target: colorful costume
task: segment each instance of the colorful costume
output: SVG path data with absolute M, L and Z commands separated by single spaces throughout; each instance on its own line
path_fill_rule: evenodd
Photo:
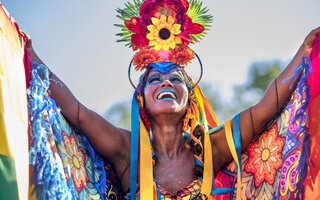
M 26 199 L 28 194 L 28 129 L 28 121 L 26 97 L 26 86 L 24 66 L 28 64 L 28 60 L 25 54 L 24 44 L 25 42 L 19 33 L 15 22 L 7 13 L 0 3 L 0 199 L 18 199 L 16 198 Z
M 240 155 L 239 146 L 239 117 L 235 117 L 232 135 L 229 121 L 225 125 L 229 146 L 236 162 L 232 162 L 224 168 L 214 177 L 212 166 L 211 144 L 209 138 L 210 130 L 219 125 L 210 107 L 197 84 L 193 84 L 191 99 L 191 106 L 186 115 L 184 130 L 184 136 L 202 147 L 202 154 L 195 155 L 196 163 L 204 168 L 204 175 L 173 195 L 167 192 L 153 180 L 153 165 L 152 154 L 147 123 L 143 115 L 143 100 L 139 94 L 139 88 L 133 99 L 131 183 L 132 192 L 128 198 L 135 199 L 138 164 L 145 173 L 140 173 L 140 199 L 196 199 L 200 198 L 233 199 L 241 196 L 242 199 L 316 199 L 320 196 L 318 151 L 320 134 L 319 128 L 320 70 L 320 37 L 318 37 L 310 57 L 312 65 L 304 58 L 301 69 L 304 73 L 288 104 L 281 111 L 266 127 L 259 137 Z M 11 17 L 4 11 L 0 3 L 0 87 L 0 199 L 18 199 L 17 190 L 21 199 L 25 199 L 28 193 L 20 184 L 20 177 L 16 178 L 15 171 L 19 165 L 14 165 L 16 155 L 27 157 L 23 152 L 11 154 L 15 148 L 9 138 L 25 138 L 23 146 L 27 148 L 29 136 L 30 188 L 29 199 L 124 199 L 123 195 L 112 166 L 105 160 L 99 156 L 82 133 L 72 128 L 62 115 L 54 100 L 49 97 L 48 89 L 50 84 L 48 70 L 45 66 L 30 62 L 25 46 L 24 37 Z M 189 43 L 195 42 L 203 37 L 203 32 L 211 18 L 197 0 L 145 0 L 134 0 L 134 4 L 127 4 L 127 8 L 118 10 L 123 20 L 127 20 L 124 25 L 118 25 L 124 30 L 119 35 L 135 50 L 139 50 L 132 62 L 137 71 L 150 65 L 158 70 L 168 71 L 186 65 L 197 55 L 188 47 Z M 204 130 L 204 144 L 192 134 L 199 124 Z M 13 129 L 12 123 L 7 122 L 10 116 L 17 120 L 13 124 L 20 129 Z M 26 123 L 29 119 L 29 133 L 26 129 Z M 139 150 L 142 163 L 138 163 Z M 27 119 L 27 104 L 30 118 Z M 18 83 L 14 87 L 10 83 Z M 17 109 L 11 105 L 19 105 Z M 28 95 L 28 100 L 22 97 Z M 28 168 L 24 168 L 27 175 Z M 201 14 L 197 14 L 197 9 Z

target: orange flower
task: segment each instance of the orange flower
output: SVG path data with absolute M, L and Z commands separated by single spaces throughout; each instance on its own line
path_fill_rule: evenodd
M 136 66 L 135 69 L 137 72 L 139 69 L 142 70 L 150 64 L 152 63 L 163 62 L 162 56 L 161 55 L 158 51 L 151 49 L 143 49 L 136 53 L 133 60 L 133 65 Z
M 181 66 L 187 66 L 185 65 L 190 64 L 192 59 L 194 59 L 195 55 L 193 51 L 189 48 L 182 48 L 180 49 L 176 48 L 168 53 L 167 62 L 171 62 L 177 64 Z

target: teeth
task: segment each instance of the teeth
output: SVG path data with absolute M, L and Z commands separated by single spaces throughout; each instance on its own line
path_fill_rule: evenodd
M 175 94 L 171 92 L 166 92 L 168 91 L 164 92 L 163 92 L 159 94 L 157 99 L 161 99 L 167 96 L 169 96 L 169 98 L 176 99 Z

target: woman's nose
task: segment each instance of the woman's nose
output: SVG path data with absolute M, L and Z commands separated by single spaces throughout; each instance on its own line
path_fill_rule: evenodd
M 173 87 L 173 85 L 170 81 L 166 79 L 167 80 L 165 80 L 161 83 L 161 87 Z

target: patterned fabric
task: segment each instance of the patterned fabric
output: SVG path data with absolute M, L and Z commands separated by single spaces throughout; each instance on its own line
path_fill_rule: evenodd
M 301 198 L 299 182 L 303 181 L 303 177 L 298 172 L 305 170 L 304 165 L 301 161 L 305 153 L 304 144 L 307 144 L 305 139 L 306 131 L 306 111 L 301 109 L 306 103 L 306 98 L 307 86 L 301 82 L 298 89 L 294 94 L 288 104 L 283 110 L 279 116 L 260 136 L 257 140 L 250 144 L 247 149 L 242 155 L 243 176 L 242 181 L 242 199 L 291 199 Z M 49 96 L 45 87 L 34 89 L 34 91 L 45 91 L 43 96 L 38 96 L 30 89 L 29 102 L 31 106 L 37 98 L 39 104 L 43 103 L 44 107 L 36 112 L 32 109 L 30 110 L 34 120 L 37 113 L 47 126 L 45 129 L 37 128 L 32 129 L 32 136 L 35 138 L 38 132 L 44 132 L 46 137 L 44 147 L 51 153 L 45 156 L 51 156 L 55 163 L 47 162 L 31 162 L 34 166 L 34 175 L 38 181 L 44 171 L 37 170 L 44 166 L 48 168 L 44 177 L 60 177 L 60 186 L 64 183 L 67 187 L 67 192 L 59 198 L 92 199 L 121 199 L 120 186 L 116 179 L 115 175 L 110 164 L 105 164 L 105 162 L 93 149 L 83 134 L 77 134 L 69 126 Z M 169 193 L 160 187 L 161 199 L 198 199 L 200 191 L 200 184 L 196 181 L 174 194 Z M 234 163 L 231 163 L 216 176 L 215 187 L 220 187 L 231 188 L 235 186 L 236 180 L 236 172 Z M 56 193 L 52 193 L 44 192 L 56 187 L 55 182 L 50 182 L 46 185 L 39 181 L 34 186 L 38 197 L 57 197 Z M 47 69 L 43 66 L 34 66 L 32 73 L 34 81 L 39 79 L 38 71 Z M 31 161 L 42 159 L 39 153 L 35 159 L 33 148 L 36 143 L 31 143 L 30 151 L 31 155 Z M 217 195 L 216 199 L 230 199 L 235 197 L 235 193 L 224 195 Z M 52 165 L 53 170 L 49 170 L 48 165 Z M 36 85 L 33 81 L 31 87 Z
M 201 187 L 198 180 L 194 180 L 194 181 L 185 187 L 185 188 L 174 193 L 170 193 L 160 186 L 159 187 L 160 192 L 161 196 L 161 200 L 179 199 L 188 200 L 192 200 L 201 199 L 200 196 L 200 191 Z
M 122 199 L 121 188 L 113 169 L 109 162 L 97 154 L 84 135 L 71 128 L 60 112 L 55 103 L 48 94 L 49 82 L 48 77 L 48 69 L 43 65 L 38 65 L 34 62 L 32 69 L 31 86 L 28 91 L 28 95 L 31 119 L 30 164 L 33 171 L 32 180 L 32 186 L 38 199 Z
M 307 154 L 307 150 L 309 146 L 308 139 L 308 135 L 306 126 L 307 122 L 308 86 L 306 83 L 307 75 L 304 74 L 296 90 L 292 96 L 288 104 L 283 109 L 279 116 L 274 119 L 265 129 L 258 139 L 251 143 L 242 154 L 242 176 L 241 199 L 302 199 L 304 186 L 302 184 L 305 178 L 303 174 L 307 169 L 308 165 L 306 164 Z M 215 187 L 227 187 L 231 188 L 235 186 L 236 180 L 236 171 L 234 161 L 218 172 L 215 183 Z M 235 193 L 224 195 L 217 195 L 215 199 L 232 199 L 235 197 Z

